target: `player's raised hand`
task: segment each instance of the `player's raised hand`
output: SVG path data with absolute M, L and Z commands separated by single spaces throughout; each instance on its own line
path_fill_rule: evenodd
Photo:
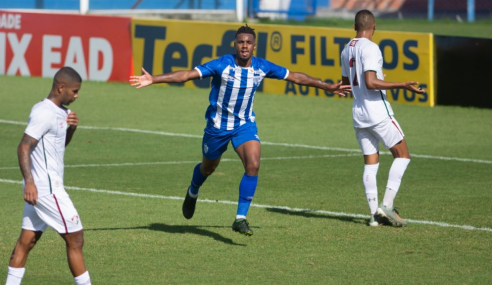
M 130 80 L 131 86 L 136 86 L 137 89 L 150 85 L 153 83 L 152 77 L 142 66 L 142 69 L 143 75 L 139 76 L 130 76 Z
M 78 125 L 78 117 L 76 113 L 72 111 L 71 111 L 68 116 L 67 119 L 67 124 L 72 128 L 76 128 Z

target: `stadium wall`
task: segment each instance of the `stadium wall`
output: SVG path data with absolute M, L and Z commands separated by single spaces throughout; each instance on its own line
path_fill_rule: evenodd
M 71 66 L 79 72 L 84 80 L 105 81 L 127 81 L 132 71 L 132 58 L 130 32 L 130 26 L 131 18 L 115 17 L 71 15 L 0 11 L 0 75 L 7 75 L 53 77 L 57 70 L 64 66 Z
M 132 19 L 132 46 L 134 62 L 134 72 L 139 74 L 141 65 L 154 75 L 173 71 L 190 69 L 204 62 L 228 53 L 234 53 L 233 41 L 239 24 L 162 20 Z M 341 81 L 341 71 L 340 54 L 345 45 L 354 35 L 354 31 L 347 29 L 267 25 L 253 25 L 257 33 L 257 46 L 256 55 L 267 59 L 294 71 L 304 72 L 331 83 Z M 388 81 L 404 81 L 410 78 L 420 82 L 420 87 L 426 89 L 428 93 L 419 95 L 405 90 L 396 90 L 388 92 L 388 99 L 395 102 L 430 106 L 434 105 L 433 61 L 434 55 L 432 34 L 384 32 L 380 31 L 374 37 L 374 41 L 379 44 L 385 59 L 383 65 Z M 302 96 L 314 96 L 334 98 L 345 98 L 315 88 L 299 86 L 286 81 L 266 79 L 260 90 L 269 93 Z M 174 85 L 198 88 L 210 88 L 210 79 L 174 84 Z
M 127 17 L 29 13 L 0 11 L 0 74 L 30 76 L 52 77 L 58 68 L 67 65 L 74 67 L 87 80 L 128 82 L 130 74 L 140 74 L 141 66 L 155 74 L 188 69 L 227 53 L 234 53 L 233 43 L 235 32 L 240 24 L 236 23 L 203 22 L 193 21 L 132 19 Z M 257 33 L 257 55 L 295 71 L 304 72 L 318 77 L 327 82 L 338 82 L 341 78 L 340 53 L 344 46 L 354 35 L 354 31 L 347 29 L 268 25 L 254 25 Z M 427 89 L 427 94 L 419 95 L 403 90 L 388 91 L 388 100 L 395 102 L 428 106 L 434 106 L 434 51 L 432 34 L 389 32 L 380 31 L 374 37 L 374 41 L 379 44 L 384 56 L 383 67 L 388 81 L 404 81 L 410 78 L 420 82 L 420 87 Z M 286 81 L 266 79 L 259 90 L 264 92 L 298 96 L 316 96 L 330 98 L 350 99 L 331 94 L 315 88 L 298 86 Z M 206 79 L 175 85 L 197 88 L 209 88 L 210 80 Z

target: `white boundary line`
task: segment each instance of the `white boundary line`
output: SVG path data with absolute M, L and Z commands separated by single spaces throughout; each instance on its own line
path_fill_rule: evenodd
M 195 135 L 155 131 L 135 129 L 128 128 L 106 127 L 82 126 L 78 126 L 79 129 L 100 130 L 107 130 L 116 131 L 131 132 L 176 137 L 181 137 L 196 138 L 201 139 L 203 135 Z M 339 151 L 348 152 L 361 153 L 360 149 L 352 149 L 332 147 L 315 146 L 302 144 L 279 143 L 262 141 L 262 145 L 269 145 L 312 149 L 323 150 Z M 427 155 L 415 154 L 412 153 L 411 156 L 414 157 L 432 159 L 452 161 L 470 162 L 477 163 L 492 164 L 492 160 L 484 160 L 467 158 L 449 157 Z M 26 125 L 26 123 L 24 122 L 5 120 L 0 119 L 0 123 L 19 125 Z M 380 154 L 388 155 L 392 153 L 385 151 L 381 151 Z
M 118 191 L 89 188 L 84 188 L 72 186 L 65 186 L 65 188 L 69 190 L 84 191 L 107 194 L 137 197 L 173 200 L 183 200 L 183 197 L 148 194 L 144 194 Z M 324 214 L 332 216 L 344 217 L 359 218 L 366 219 L 370 217 L 366 215 L 349 213 L 307 209 L 297 208 L 293 208 L 285 206 L 279 206 L 256 204 L 252 203 L 251 207 L 270 209 L 277 209 L 298 212 L 304 212 Z M 443 222 L 439 222 L 420 220 L 406 219 L 407 222 L 416 224 L 431 225 L 442 227 L 448 227 L 468 230 L 492 232 L 492 228 L 480 227 L 481 228 L 467 225 L 456 225 Z M 237 202 L 203 199 L 199 199 L 198 202 L 209 203 L 217 203 L 231 205 L 237 205 Z M 14 184 L 22 184 L 22 181 L 18 181 L 5 179 L 0 179 L 0 182 Z
M 96 167 L 110 167 L 133 166 L 139 166 L 162 165 L 167 165 L 190 164 L 195 164 L 200 162 L 196 160 L 194 161 L 175 161 L 153 162 L 129 163 L 122 163 L 100 164 L 91 164 L 69 165 L 65 165 L 65 168 L 73 168 Z M 261 161 L 272 160 L 280 160 L 303 159 L 331 158 L 336 157 L 343 157 L 358 156 L 361 154 L 341 154 L 337 155 L 331 155 L 309 156 L 302 156 L 280 157 L 266 157 L 261 158 Z M 15 167 L 0 167 L 0 170 L 16 170 L 20 168 L 17 166 Z M 221 162 L 232 162 L 241 161 L 238 159 L 221 159 Z

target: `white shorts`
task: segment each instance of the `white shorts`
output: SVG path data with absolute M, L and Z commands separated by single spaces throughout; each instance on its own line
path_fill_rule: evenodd
M 48 225 L 60 234 L 65 234 L 79 231 L 83 229 L 81 221 L 77 212 L 68 194 L 66 193 L 61 193 L 59 194 L 51 194 L 39 198 L 35 206 L 25 203 L 25 206 L 23 216 L 22 229 L 34 231 L 40 231 L 44 232 Z
M 355 132 L 357 140 L 359 144 L 364 155 L 369 155 L 377 153 L 379 150 L 379 142 L 381 142 L 385 148 L 389 149 L 404 139 L 404 135 L 402 130 L 395 118 L 389 117 L 376 125 L 366 128 L 355 128 Z

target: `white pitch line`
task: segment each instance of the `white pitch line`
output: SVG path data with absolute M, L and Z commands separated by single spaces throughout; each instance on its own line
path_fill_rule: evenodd
M 256 204 L 252 203 L 251 207 L 270 209 L 277 209 L 305 213 L 316 213 L 342 217 L 359 218 L 366 219 L 370 217 L 368 215 L 338 212 L 297 208 L 293 208 L 286 206 L 280 206 Z M 65 186 L 65 188 L 69 190 L 84 191 L 107 194 L 137 197 L 173 200 L 183 200 L 183 197 L 146 194 L 108 190 L 70 186 Z M 448 227 L 468 230 L 492 232 L 492 228 L 480 227 L 476 227 L 468 225 L 456 225 L 443 222 L 439 222 L 420 220 L 406 219 L 407 222 L 416 224 L 431 225 L 442 227 Z M 198 202 L 209 203 L 217 203 L 231 205 L 237 205 L 237 202 L 205 199 L 199 199 Z M 0 182 L 14 184 L 22 184 L 22 181 L 18 181 L 5 179 L 0 179 Z
M 100 164 L 89 164 L 69 165 L 65 165 L 66 168 L 73 168 L 96 167 L 110 167 L 133 166 L 139 166 L 162 165 L 167 165 L 190 164 L 195 164 L 200 162 L 196 160 L 194 161 L 178 161 L 156 162 L 152 162 L 130 163 L 122 163 Z M 261 161 L 272 160 L 280 160 L 303 159 L 331 158 L 338 157 L 342 157 L 359 156 L 359 154 L 342 154 L 338 155 L 330 155 L 308 156 L 302 156 L 280 157 L 271 157 L 261 158 Z M 0 167 L 0 170 L 5 170 L 20 169 L 17 165 L 16 167 Z M 238 159 L 221 159 L 221 162 L 241 161 Z
M 129 132 L 143 133 L 147 134 L 160 135 L 175 137 L 183 137 L 196 138 L 200 139 L 203 137 L 200 135 L 195 135 L 176 133 L 135 129 L 128 128 L 106 127 L 82 126 L 78 126 L 79 129 L 100 130 L 107 130 Z M 352 149 L 333 147 L 316 146 L 301 144 L 280 143 L 263 141 L 261 143 L 265 145 L 283 146 L 287 147 L 304 148 L 322 150 L 340 151 L 347 152 L 361 153 L 360 149 Z M 485 160 L 465 158 L 436 156 L 416 154 L 411 153 L 411 156 L 414 157 L 432 159 L 452 161 L 471 162 L 477 163 L 492 164 L 492 160 Z M 26 123 L 24 122 L 5 120 L 0 119 L 0 123 L 19 125 L 26 125 Z M 388 155 L 392 153 L 385 151 L 381 151 L 380 154 Z

